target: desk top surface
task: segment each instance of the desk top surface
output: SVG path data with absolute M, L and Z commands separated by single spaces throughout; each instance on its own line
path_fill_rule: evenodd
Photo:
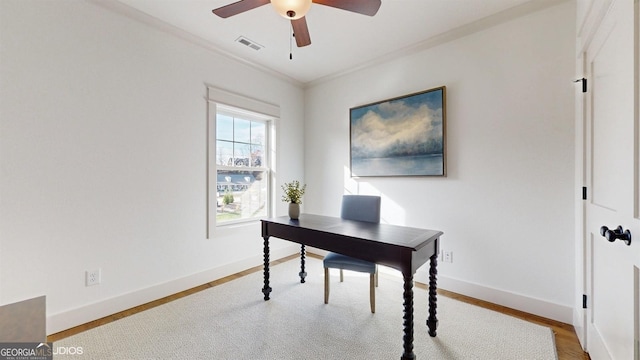
M 347 220 L 340 218 L 309 214 L 301 214 L 298 220 L 292 220 L 287 216 L 265 219 L 260 220 L 263 222 L 328 233 L 336 234 L 341 236 L 384 243 L 409 248 L 415 251 L 432 241 L 440 237 L 443 233 L 440 231 L 394 225 Z

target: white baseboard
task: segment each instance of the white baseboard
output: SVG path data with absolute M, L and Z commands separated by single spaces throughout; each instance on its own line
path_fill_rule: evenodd
M 572 307 L 558 304 L 502 290 L 492 288 L 482 285 L 440 275 L 437 276 L 437 287 L 466 296 L 500 305 L 568 324 L 573 324 L 574 316 L 574 310 Z M 424 284 L 428 284 L 428 266 L 418 270 L 414 276 L 414 281 L 419 282 Z M 308 248 L 308 251 L 322 256 L 326 255 L 326 251 L 314 248 Z
M 259 255 L 247 259 L 208 270 L 164 283 L 156 285 L 119 296 L 107 299 L 77 308 L 53 314 L 47 316 L 46 329 L 47 335 L 52 334 L 75 327 L 146 303 L 193 288 L 198 286 L 263 264 L 263 256 Z M 276 260 L 299 252 L 299 245 L 293 243 L 289 246 L 275 250 L 271 249 L 270 260 Z
M 472 283 L 457 279 L 439 275 L 437 278 L 437 286 L 442 289 L 507 307 L 561 322 L 568 324 L 573 324 L 573 308 L 569 306 L 554 303 L 539 299 L 534 298 L 511 292 L 488 287 L 483 285 Z M 414 277 L 415 281 L 428 284 L 428 271 L 421 271 L 419 270 Z
M 558 304 L 502 290 L 491 288 L 486 286 L 444 276 L 438 274 L 437 281 L 437 287 L 460 294 L 518 310 L 568 324 L 573 324 L 574 316 L 574 310 L 572 307 Z M 414 276 L 414 280 L 424 284 L 428 284 L 428 267 L 418 270 Z M 308 251 L 322 256 L 326 255 L 326 251 L 308 247 Z

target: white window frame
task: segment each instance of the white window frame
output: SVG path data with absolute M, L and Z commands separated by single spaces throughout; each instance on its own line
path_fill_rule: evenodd
M 243 167 L 227 166 L 221 166 L 217 164 L 216 134 L 217 116 L 218 110 L 240 114 L 243 118 L 265 122 L 267 126 L 265 137 L 266 137 L 265 151 L 266 163 L 261 167 L 252 169 L 264 171 L 267 178 L 267 216 L 271 216 L 274 210 L 274 194 L 273 181 L 275 161 L 275 127 L 280 115 L 280 110 L 279 106 L 210 86 L 207 86 L 207 197 L 207 218 L 206 235 L 207 239 L 211 238 L 216 229 L 240 224 L 257 222 L 258 218 L 248 218 L 230 221 L 218 224 L 216 220 L 217 196 L 217 170 L 243 170 Z

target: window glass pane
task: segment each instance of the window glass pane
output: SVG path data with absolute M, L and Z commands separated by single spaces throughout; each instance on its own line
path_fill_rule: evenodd
M 221 170 L 217 172 L 217 203 L 216 220 L 218 224 L 228 221 L 239 220 L 245 218 L 263 217 L 267 215 L 267 177 L 265 172 L 259 171 L 223 171 Z
M 233 127 L 234 123 L 233 121 L 233 117 L 226 115 L 221 114 L 217 114 L 216 127 L 216 138 L 220 140 L 224 140 L 233 141 Z
M 250 156 L 251 158 L 250 146 L 249 144 L 237 143 L 237 141 L 234 145 L 234 166 L 250 166 Z
M 265 141 L 266 125 L 265 123 L 256 122 L 252 122 L 251 125 L 251 144 L 265 145 Z
M 217 157 L 216 162 L 218 165 L 231 166 L 233 165 L 233 143 L 228 141 L 216 141 L 216 155 Z
M 263 146 L 259 145 L 251 145 L 251 166 L 254 167 L 260 167 L 265 166 L 267 165 L 263 163 Z
M 251 138 L 250 135 L 251 121 L 235 118 L 234 125 L 234 141 L 237 142 L 250 143 Z

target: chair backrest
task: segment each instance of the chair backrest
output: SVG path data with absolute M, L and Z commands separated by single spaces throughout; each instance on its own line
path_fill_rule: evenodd
M 341 213 L 341 218 L 349 220 L 363 221 L 367 222 L 378 223 L 380 222 L 380 217 L 381 199 L 379 196 L 361 195 L 343 195 Z

